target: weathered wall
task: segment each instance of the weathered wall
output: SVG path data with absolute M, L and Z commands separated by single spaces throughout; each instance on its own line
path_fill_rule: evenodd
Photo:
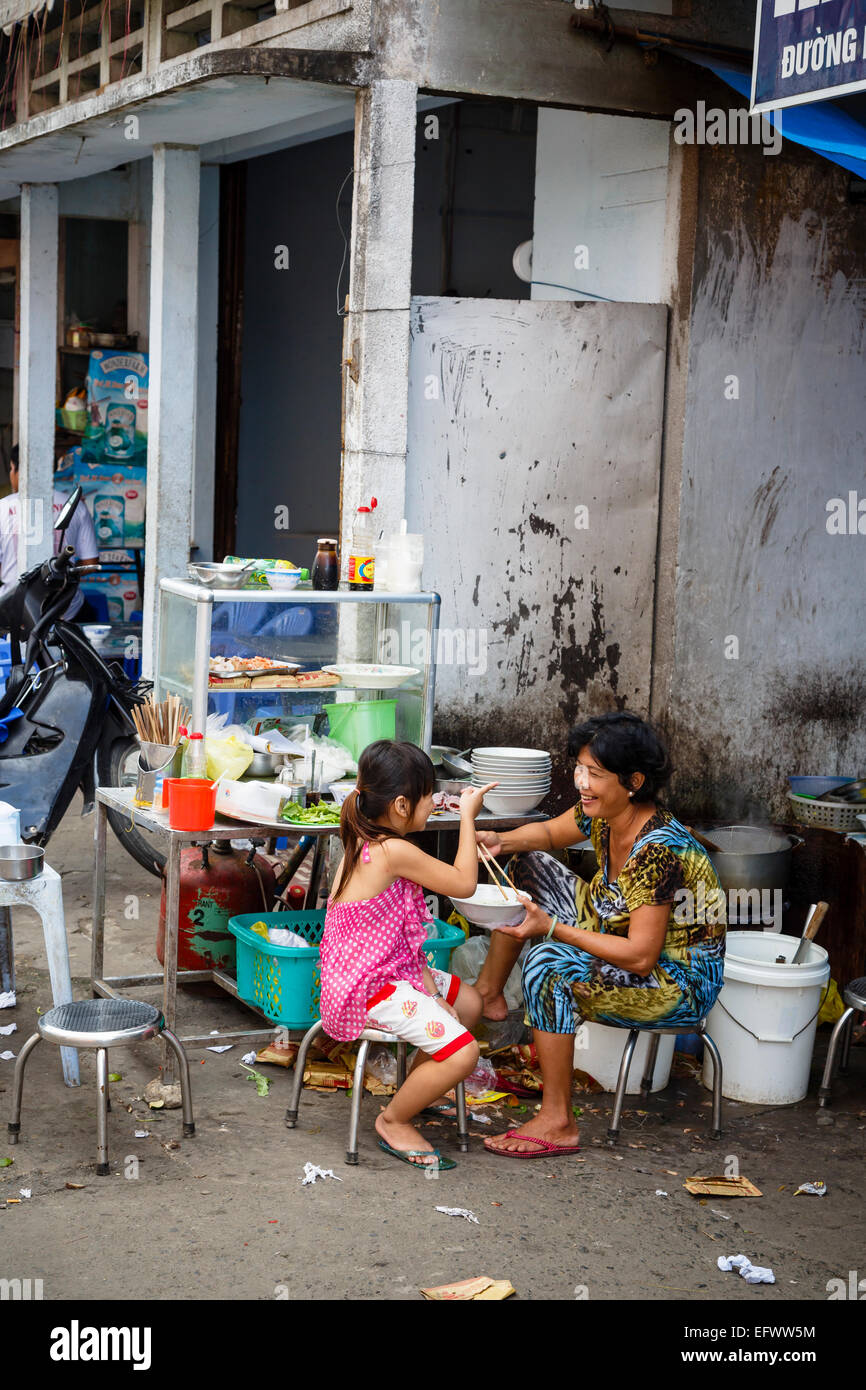
M 862 639 L 866 534 L 827 534 L 828 500 L 866 497 L 864 360 L 866 215 L 846 202 L 846 172 L 786 143 L 782 157 L 767 157 L 754 147 L 702 149 L 679 541 L 675 653 L 668 724 L 680 770 L 676 782 L 678 808 L 691 814 L 782 816 L 785 810 L 788 774 L 859 774 L 866 771 L 866 729 L 863 718 L 866 659 Z M 739 399 L 726 399 L 726 378 L 737 377 Z
M 442 593 L 442 624 L 449 634 L 437 665 L 436 736 L 458 744 L 519 742 L 549 749 L 561 760 L 569 727 L 580 717 L 606 708 L 648 705 L 667 310 L 657 305 L 422 299 L 413 301 L 406 503 L 410 529 L 425 532 L 425 585 Z

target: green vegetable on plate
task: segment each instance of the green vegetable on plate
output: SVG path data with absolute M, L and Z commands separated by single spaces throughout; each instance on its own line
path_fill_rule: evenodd
M 322 802 L 305 808 L 295 801 L 290 801 L 280 811 L 280 819 L 289 824 L 302 825 L 340 825 L 340 808 L 334 804 Z

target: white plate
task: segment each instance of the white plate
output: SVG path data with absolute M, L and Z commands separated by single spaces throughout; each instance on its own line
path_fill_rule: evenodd
M 527 760 L 549 760 L 551 755 L 542 750 L 507 747 L 482 747 L 473 750 L 473 757 L 484 759 L 492 758 L 496 760 L 517 760 L 523 762 Z
M 218 810 L 216 814 L 234 820 L 277 830 L 284 835 L 289 831 L 296 830 L 303 830 L 303 827 L 283 821 L 275 821 L 253 814 L 223 808 Z
M 369 663 L 343 663 L 322 667 L 325 672 L 339 677 L 345 685 L 357 689 L 375 689 L 384 690 L 397 688 L 419 673 L 419 669 L 410 667 Z

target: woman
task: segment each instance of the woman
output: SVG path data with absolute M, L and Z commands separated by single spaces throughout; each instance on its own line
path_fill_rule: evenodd
M 713 865 L 700 845 L 656 798 L 672 772 L 668 753 L 650 724 L 624 711 L 589 719 L 572 730 L 568 753 L 576 758 L 575 781 L 581 799 L 571 812 L 505 833 L 477 832 L 477 839 L 494 854 L 515 853 L 510 872 L 516 886 L 532 899 L 522 924 L 492 932 L 490 952 L 477 984 L 488 1017 L 504 1017 L 503 986 L 526 940 L 537 940 L 523 960 L 523 989 L 544 1082 L 542 1109 L 526 1125 L 484 1141 L 491 1153 L 528 1158 L 577 1151 L 578 1132 L 572 1110 L 574 1034 L 582 1019 L 643 1027 L 691 1026 L 708 1012 L 721 989 L 725 924 L 724 897 Z M 589 886 L 547 852 L 575 843 L 577 829 L 591 838 L 599 868 Z

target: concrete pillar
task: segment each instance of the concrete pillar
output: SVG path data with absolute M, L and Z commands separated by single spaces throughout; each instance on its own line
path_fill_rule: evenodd
M 347 348 L 344 441 L 341 496 L 343 575 L 345 579 L 352 524 L 356 508 L 375 495 L 380 503 L 376 514 L 377 528 L 390 532 L 398 528 L 405 504 L 412 245 L 417 88 L 409 81 L 384 80 L 360 91 L 356 99 L 354 179 Z
M 204 561 L 213 559 L 213 538 L 217 389 L 217 361 L 219 294 L 219 165 L 202 167 L 200 197 L 199 292 L 196 440 L 195 481 L 193 493 L 193 520 L 192 537 L 198 547 L 194 558 Z
M 156 145 L 153 154 L 152 232 L 149 345 L 150 363 L 143 653 L 143 674 L 153 676 L 156 662 L 159 584 L 160 577 L 186 577 L 191 531 L 191 501 L 195 467 L 197 356 L 199 200 L 199 154 L 196 148 Z
M 21 281 L 20 304 L 19 425 L 20 462 L 18 559 L 21 572 L 49 557 L 53 550 L 53 517 L 55 401 L 57 365 L 58 242 L 59 232 L 57 185 L 23 185 L 21 193 Z

